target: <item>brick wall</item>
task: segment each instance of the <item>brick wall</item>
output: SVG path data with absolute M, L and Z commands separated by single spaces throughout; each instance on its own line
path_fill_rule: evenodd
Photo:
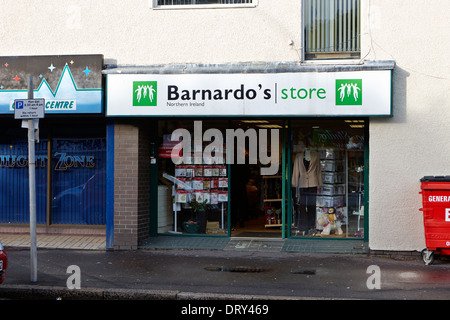
M 138 194 L 138 244 L 141 244 L 148 238 L 150 230 L 150 151 L 150 139 L 148 127 L 145 123 L 140 126 L 139 135 L 139 153 L 138 157 L 139 165 Z
M 114 249 L 121 250 L 132 250 L 137 249 L 138 244 L 142 243 L 148 235 L 149 231 L 149 175 L 148 136 L 145 124 L 141 122 L 135 121 L 116 120 L 115 124 L 114 169 Z

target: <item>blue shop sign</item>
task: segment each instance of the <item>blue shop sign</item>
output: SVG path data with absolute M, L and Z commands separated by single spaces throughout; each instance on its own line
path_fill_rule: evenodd
M 0 57 L 0 114 L 14 114 L 14 99 L 27 99 L 27 78 L 30 74 L 33 78 L 33 84 L 34 98 L 45 98 L 45 114 L 94 114 L 103 112 L 103 98 L 102 79 L 103 55 L 63 55 L 61 56 L 16 56 Z

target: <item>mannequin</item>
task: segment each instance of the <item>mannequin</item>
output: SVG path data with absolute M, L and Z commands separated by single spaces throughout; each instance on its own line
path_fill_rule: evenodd
M 319 154 L 308 147 L 302 152 L 297 153 L 295 157 L 291 184 L 294 189 L 295 204 L 297 205 L 299 209 L 294 220 L 294 225 L 300 229 L 298 230 L 307 232 L 315 229 L 316 207 L 317 187 L 322 184 L 322 175 Z

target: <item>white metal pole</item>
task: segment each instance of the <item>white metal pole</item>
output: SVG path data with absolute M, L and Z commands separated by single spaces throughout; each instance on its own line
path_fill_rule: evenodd
M 28 158 L 29 174 L 29 190 L 30 212 L 30 260 L 31 278 L 31 282 L 37 282 L 37 258 L 36 223 L 36 194 L 35 171 L 35 138 L 34 119 L 28 119 L 28 148 L 29 154 Z M 28 76 L 28 99 L 33 99 L 33 85 L 32 76 Z

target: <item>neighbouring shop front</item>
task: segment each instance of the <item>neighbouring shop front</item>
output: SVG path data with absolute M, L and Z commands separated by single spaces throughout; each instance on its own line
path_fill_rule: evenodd
M 14 118 L 14 99 L 27 99 L 27 78 L 30 74 L 33 79 L 33 98 L 45 98 L 45 117 L 39 121 L 38 142 L 36 146 L 36 219 L 39 233 L 54 227 L 78 228 L 87 227 L 104 229 L 106 224 L 106 120 L 103 112 L 103 94 L 102 81 L 103 55 L 71 55 L 69 56 L 26 56 L 0 57 L 0 223 L 0 228 L 20 228 L 29 224 L 28 151 L 27 129 L 22 128 L 22 121 Z
M 153 193 L 149 194 L 150 202 L 157 203 L 151 213 L 150 228 L 160 235 L 167 234 L 184 236 L 199 235 L 233 237 L 309 238 L 352 239 L 357 238 L 367 240 L 369 218 L 368 209 L 369 131 L 370 117 L 391 116 L 391 65 L 380 64 L 369 68 L 362 66 L 339 70 L 315 68 L 314 70 L 297 65 L 282 71 L 276 66 L 263 72 L 256 68 L 234 73 L 227 73 L 227 66 L 207 72 L 191 67 L 178 72 L 174 70 L 167 74 L 156 68 L 130 70 L 126 68 L 107 70 L 107 117 L 125 120 L 129 122 L 147 120 L 154 127 L 149 140 L 155 142 L 149 163 L 157 179 L 153 180 Z

